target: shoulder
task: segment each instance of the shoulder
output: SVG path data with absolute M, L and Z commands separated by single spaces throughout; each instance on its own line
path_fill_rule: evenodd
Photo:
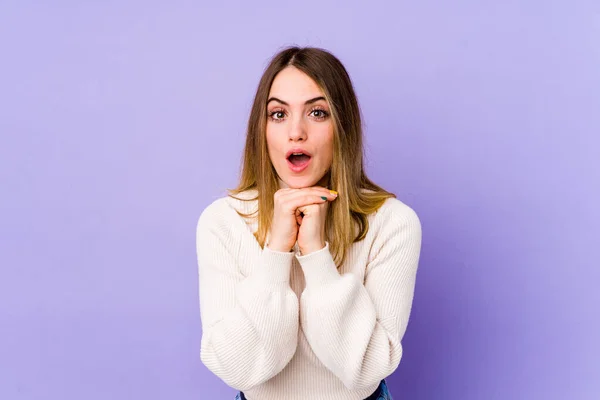
M 225 225 L 227 220 L 229 219 L 229 212 L 227 203 L 225 197 L 222 197 L 214 200 L 205 207 L 200 214 L 197 224 L 197 230 L 209 229 L 215 226 L 221 225 Z
M 402 201 L 396 198 L 387 198 L 382 206 L 374 213 L 369 216 L 369 234 L 371 238 L 369 254 L 369 263 L 374 259 L 380 257 L 381 259 L 394 258 L 392 259 L 402 260 L 402 265 L 406 265 L 407 260 L 414 261 L 419 259 L 422 240 L 422 229 L 420 220 L 414 209 Z
M 415 210 L 409 205 L 398 198 L 391 197 L 387 198 L 383 204 L 377 212 L 379 214 L 390 216 L 395 216 L 398 218 L 402 218 L 417 219 L 419 218 Z
M 398 198 L 389 197 L 376 212 L 371 215 L 370 223 L 375 230 L 380 231 L 393 231 L 397 233 L 400 231 L 407 234 L 420 237 L 422 233 L 422 226 L 419 216 L 413 208 Z
M 238 211 L 244 213 L 252 213 L 255 208 L 257 202 L 252 200 L 255 196 L 255 191 L 246 191 L 235 196 L 236 198 L 229 196 L 224 196 L 216 198 L 205 207 L 200 214 L 197 224 L 198 228 L 210 226 L 220 226 L 232 228 L 244 219 L 238 213 Z

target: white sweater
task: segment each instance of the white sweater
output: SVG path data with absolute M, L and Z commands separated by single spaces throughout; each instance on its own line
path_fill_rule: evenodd
M 402 356 L 401 341 L 406 330 L 411 310 L 422 238 L 421 223 L 416 213 L 407 205 L 395 198 L 389 198 L 379 210 L 368 217 L 370 228 L 365 239 L 352 245 L 343 266 L 337 271 L 327 242 L 324 249 L 302 256 L 296 244 L 292 252 L 280 252 L 260 247 L 253 235 L 257 228 L 256 218 L 241 218 L 233 208 L 246 212 L 256 210 L 257 201 L 244 202 L 223 196 L 213 202 L 201 213 L 197 226 L 197 253 L 199 277 L 199 295 L 202 330 L 200 357 L 204 365 L 228 385 L 243 392 L 249 400 L 313 399 L 317 400 L 363 400 L 376 390 L 380 381 L 394 372 Z M 249 191 L 242 196 L 254 196 L 257 191 Z

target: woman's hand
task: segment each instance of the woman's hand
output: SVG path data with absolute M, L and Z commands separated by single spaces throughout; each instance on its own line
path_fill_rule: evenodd
M 314 227 L 314 208 L 308 207 L 320 207 L 324 204 L 327 204 L 328 200 L 333 200 L 337 197 L 327 189 L 320 187 L 310 187 L 308 188 L 297 189 L 287 188 L 278 190 L 274 195 L 274 214 L 271 226 L 270 238 L 267 247 L 272 250 L 276 251 L 289 252 L 292 248 L 297 240 L 302 252 L 304 253 L 300 240 L 299 233 L 301 224 L 308 215 L 310 215 L 307 226 L 303 230 L 303 239 L 302 243 L 306 242 L 312 247 L 316 241 L 321 240 L 321 238 L 309 238 L 314 232 L 320 229 L 324 230 L 324 219 L 322 223 L 323 228 L 318 227 Z M 306 209 L 306 214 L 302 214 L 302 209 Z
M 306 205 L 299 207 L 297 213 L 297 219 L 300 226 L 297 239 L 299 248 L 302 256 L 324 248 L 326 235 L 325 223 L 329 204 L 329 201 L 325 201 L 318 204 Z M 318 188 L 327 191 L 327 197 L 331 202 L 337 198 L 337 194 L 330 193 L 326 188 Z

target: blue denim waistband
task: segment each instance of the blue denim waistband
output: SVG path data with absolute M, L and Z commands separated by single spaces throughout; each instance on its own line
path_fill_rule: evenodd
M 375 392 L 365 399 L 363 400 L 393 400 L 386 383 L 384 378 L 380 383 L 378 387 Z M 235 400 L 247 400 L 243 392 L 240 392 L 236 395 Z

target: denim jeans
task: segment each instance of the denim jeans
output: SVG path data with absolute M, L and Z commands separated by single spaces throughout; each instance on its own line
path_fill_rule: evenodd
M 386 383 L 384 378 L 380 383 L 376 391 L 365 400 L 393 400 Z M 246 400 L 246 398 L 243 393 L 244 392 L 239 392 L 236 396 L 234 400 Z

